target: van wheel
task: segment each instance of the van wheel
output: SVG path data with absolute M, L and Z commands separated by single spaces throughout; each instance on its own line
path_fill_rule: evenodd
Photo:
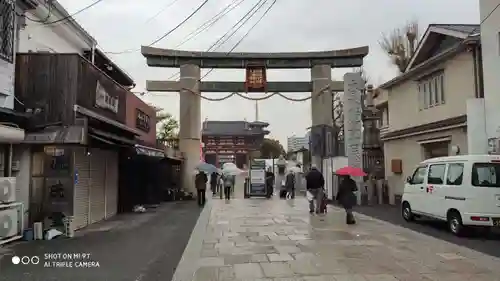
M 410 222 L 414 220 L 414 216 L 411 209 L 410 205 L 408 202 L 404 202 L 402 205 L 402 216 L 405 221 Z
M 461 236 L 462 235 L 464 231 L 464 227 L 462 223 L 462 219 L 460 213 L 457 211 L 450 211 L 448 215 L 448 225 L 450 232 L 457 236 Z

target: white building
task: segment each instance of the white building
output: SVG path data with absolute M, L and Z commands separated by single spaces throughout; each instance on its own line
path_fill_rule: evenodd
M 484 86 L 484 100 L 475 105 L 471 105 L 469 109 L 468 116 L 477 118 L 477 124 L 485 129 L 476 131 L 472 136 L 474 144 L 471 143 L 470 147 L 477 147 L 475 153 L 483 153 L 487 152 L 500 153 L 500 110 L 498 109 L 500 104 L 500 97 L 499 93 L 500 87 L 500 79 L 497 78 L 500 71 L 500 0 L 480 0 L 481 39 L 482 49 L 483 72 Z M 489 144 L 489 148 L 485 143 L 485 140 Z
M 74 20 L 69 17 L 69 13 L 56 1 L 47 2 L 43 0 L 35 0 L 39 3 L 37 8 L 26 13 L 27 19 L 25 25 L 20 34 L 19 52 L 42 52 L 65 53 L 78 53 L 83 55 L 85 51 L 93 49 L 97 47 L 97 41 L 89 34 Z M 52 21 L 57 23 L 50 24 Z
M 296 152 L 305 149 L 309 149 L 309 133 L 302 137 L 294 136 L 292 136 L 287 138 L 287 152 Z

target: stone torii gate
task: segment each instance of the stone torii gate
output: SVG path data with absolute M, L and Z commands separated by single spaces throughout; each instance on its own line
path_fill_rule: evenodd
M 349 72 L 344 79 L 351 82 L 332 81 L 331 68 L 353 68 L 362 66 L 364 57 L 368 54 L 368 46 L 341 50 L 312 52 L 270 53 L 243 53 L 207 52 L 185 51 L 142 46 L 141 53 L 147 60 L 147 65 L 151 67 L 157 67 L 180 68 L 180 81 L 147 81 L 147 91 L 162 92 L 180 92 L 179 148 L 186 158 L 183 174 L 183 184 L 189 191 L 194 191 L 194 180 L 192 173 L 200 158 L 201 126 L 201 92 L 311 92 L 311 112 L 312 126 L 324 125 L 333 126 L 333 96 L 329 93 L 334 92 L 355 93 L 361 93 L 359 80 Z M 247 69 L 247 82 L 218 82 L 200 81 L 200 68 L 237 69 Z M 266 82 L 266 69 L 304 69 L 311 68 L 311 82 Z M 322 161 L 321 157 L 313 157 L 313 163 L 320 166 Z M 359 135 L 361 132 L 361 121 L 359 120 Z M 351 99 L 346 99 L 347 103 L 353 104 Z M 347 151 L 356 151 L 349 148 L 346 142 Z M 359 153 L 361 153 L 361 144 L 358 145 Z

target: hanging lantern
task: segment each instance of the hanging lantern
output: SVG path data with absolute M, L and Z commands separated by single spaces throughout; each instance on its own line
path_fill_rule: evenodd
M 245 88 L 247 93 L 250 92 L 267 92 L 266 85 L 267 85 L 266 74 L 266 70 L 265 65 L 247 65 L 246 70 L 246 75 Z

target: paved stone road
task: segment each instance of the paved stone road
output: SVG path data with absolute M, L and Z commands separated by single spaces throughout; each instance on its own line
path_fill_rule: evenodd
M 293 201 L 254 199 L 238 199 L 227 202 L 223 200 L 211 200 L 201 215 L 182 258 L 174 275 L 173 281 L 231 281 L 246 280 L 335 281 L 459 281 L 467 280 L 482 281 L 493 281 L 500 280 L 500 259 L 489 256 L 360 214 L 357 215 L 358 224 L 353 226 L 344 225 L 344 212 L 333 206 L 326 215 L 310 215 L 307 210 L 307 203 L 304 198 L 298 198 Z

